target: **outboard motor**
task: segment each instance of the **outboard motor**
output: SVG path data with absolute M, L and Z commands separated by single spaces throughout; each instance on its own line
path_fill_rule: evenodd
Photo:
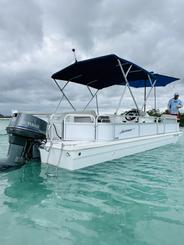
M 0 171 L 5 171 L 7 170 L 19 168 L 25 164 L 27 160 L 36 159 L 40 159 L 40 156 L 38 148 L 42 143 L 44 141 L 46 141 L 46 136 L 47 122 L 39 118 L 32 115 L 20 113 L 14 113 L 9 125 L 6 130 L 9 136 L 9 146 L 7 159 L 0 161 Z

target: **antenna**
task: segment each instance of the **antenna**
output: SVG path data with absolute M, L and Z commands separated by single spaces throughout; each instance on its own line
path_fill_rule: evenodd
M 75 49 L 72 49 L 72 51 L 74 55 L 75 62 L 77 63 L 77 57 L 76 59 Z

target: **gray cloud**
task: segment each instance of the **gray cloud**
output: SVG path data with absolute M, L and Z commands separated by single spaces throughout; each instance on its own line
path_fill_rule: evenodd
M 42 27 L 41 14 L 41 10 L 37 4 L 32 0 L 26 1 L 22 0 L 18 0 L 13 2 L 9 0 L 1 0 L 0 17 L 0 48 L 1 54 L 0 58 L 1 62 L 11 62 L 21 58 L 24 55 L 28 55 L 32 52 L 38 49 L 42 46 L 42 40 L 43 36 Z
M 69 0 L 67 4 L 65 0 L 56 0 L 54 3 L 50 1 L 46 1 L 40 0 L 41 6 L 44 6 L 44 11 L 45 31 L 50 34 L 62 38 L 63 36 L 68 39 L 74 44 L 78 46 L 86 51 L 92 48 L 94 44 L 93 29 L 95 28 L 93 24 L 100 11 L 101 4 L 102 0 L 96 0 L 92 1 L 88 0 L 78 0 L 80 1 L 73 0 Z
M 2 0 L 0 11 L 0 103 L 0 113 L 8 114 L 12 109 L 46 111 L 53 111 L 60 98 L 60 93 L 55 85 L 50 78 L 53 73 L 72 63 L 74 59 L 71 50 L 74 46 L 79 60 L 111 53 L 115 53 L 124 58 L 132 61 L 140 65 L 149 70 L 179 77 L 183 79 L 184 53 L 183 40 L 184 42 L 183 21 L 183 16 L 184 2 L 180 0 L 164 0 L 157 3 L 155 1 L 139 0 L 129 1 L 113 0 L 71 0 L 67 2 L 63 0 L 57 0 L 53 2 L 48 0 L 15 0 L 13 5 L 11 0 Z M 90 97 L 89 93 L 86 88 L 78 85 L 70 85 L 66 90 L 67 95 L 72 101 L 75 106 L 77 105 L 82 108 Z M 118 103 L 118 99 L 121 94 L 121 88 L 112 87 L 99 93 L 99 100 L 103 108 L 110 109 L 115 108 Z M 158 103 L 161 108 L 165 108 L 168 99 L 172 96 L 174 91 L 178 91 L 184 99 L 184 90 L 183 81 L 158 89 Z M 139 104 L 141 104 L 143 95 L 142 90 L 137 90 L 133 89 Z M 133 103 L 128 99 L 126 99 L 126 106 L 134 107 Z M 153 104 L 153 95 L 150 99 L 151 107 Z M 67 107 L 66 101 L 63 108 Z M 112 108 L 109 108 L 109 99 L 110 103 Z

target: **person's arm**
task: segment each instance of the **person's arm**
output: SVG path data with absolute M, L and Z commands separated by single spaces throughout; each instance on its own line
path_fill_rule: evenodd
M 178 104 L 177 108 L 182 108 L 183 107 L 183 103 L 180 99 L 178 102 Z

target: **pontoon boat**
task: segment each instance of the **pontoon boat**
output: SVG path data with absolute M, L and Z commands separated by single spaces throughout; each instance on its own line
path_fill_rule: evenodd
M 14 116 L 13 121 L 8 128 L 9 133 L 14 136 L 19 135 L 19 141 L 22 134 L 25 139 L 24 131 L 30 131 L 26 136 L 29 140 L 25 141 L 21 147 L 19 157 L 26 156 L 33 158 L 34 154 L 39 155 L 37 150 L 39 149 L 42 164 L 43 163 L 70 170 L 75 170 L 96 164 L 152 149 L 176 142 L 182 134 L 179 128 L 176 116 L 168 115 L 165 114 L 159 117 L 152 116 L 148 116 L 146 112 L 146 104 L 152 90 L 153 90 L 156 98 L 155 87 L 164 86 L 179 79 L 150 72 L 131 62 L 114 55 L 109 55 L 100 57 L 76 62 L 71 65 L 52 75 L 52 77 L 62 94 L 62 98 L 64 98 L 68 101 L 72 108 L 71 112 L 56 113 L 49 116 L 47 127 L 45 123 L 41 119 L 37 120 L 37 117 L 19 113 Z M 98 91 L 114 85 L 118 85 L 119 90 L 122 89 L 122 95 L 116 109 L 114 114 L 107 114 L 99 113 L 98 96 Z M 83 110 L 77 111 L 67 96 L 64 90 L 69 82 L 76 83 L 86 86 L 92 97 Z M 123 114 L 118 113 L 126 90 L 128 90 L 136 108 Z M 143 107 L 139 108 L 132 91 L 132 87 L 139 88 L 145 88 Z M 87 108 L 93 99 L 96 103 L 96 110 L 92 111 Z M 13 144 L 18 144 L 16 139 L 10 141 L 11 150 Z M 31 138 L 31 131 L 37 136 Z M 66 81 L 61 87 L 61 80 Z

